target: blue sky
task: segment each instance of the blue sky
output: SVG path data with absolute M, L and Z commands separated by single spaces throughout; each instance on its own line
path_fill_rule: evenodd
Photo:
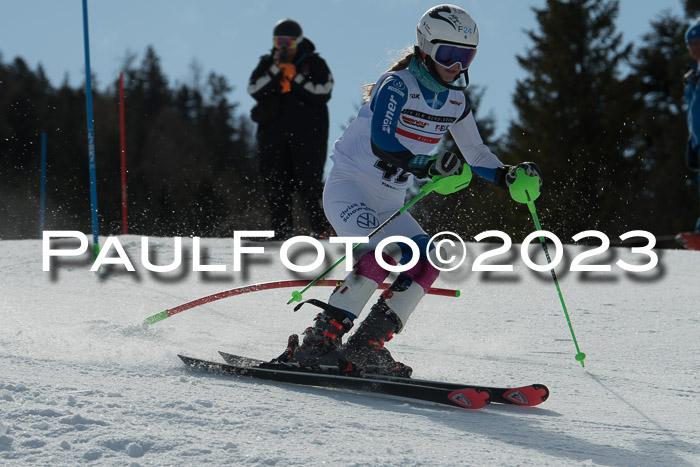
M 206 73 L 210 71 L 225 75 L 235 88 L 230 100 L 240 103 L 239 112 L 248 112 L 253 103 L 246 91 L 247 81 L 260 56 L 271 47 L 271 32 L 276 20 L 287 17 L 297 20 L 329 65 L 335 79 L 335 88 L 329 106 L 331 117 L 330 146 L 341 133 L 340 127 L 354 115 L 361 100 L 361 85 L 372 82 L 389 66 L 400 51 L 415 42 L 415 27 L 421 15 L 438 2 L 431 0 L 297 0 L 292 2 L 267 0 L 125 0 L 118 1 L 88 0 L 91 70 L 97 77 L 97 88 L 102 89 L 118 76 L 127 51 L 137 54 L 139 63 L 147 46 L 152 45 L 160 57 L 162 66 L 171 83 L 193 83 L 192 63 L 196 61 Z M 40 64 L 56 87 L 67 77 L 74 87 L 84 81 L 84 62 L 81 0 L 0 0 L 0 52 L 5 63 L 21 55 L 33 70 Z M 532 7 L 543 7 L 546 0 L 469 0 L 458 3 L 474 17 L 480 29 L 479 51 L 470 70 L 471 82 L 486 88 L 481 112 L 493 111 L 499 135 L 515 115 L 511 100 L 516 80 L 524 75 L 516 60 L 530 45 L 525 30 L 537 29 Z M 617 25 L 627 41 L 635 41 L 650 30 L 649 23 L 666 8 L 678 15 L 682 14 L 681 0 L 622 0 Z

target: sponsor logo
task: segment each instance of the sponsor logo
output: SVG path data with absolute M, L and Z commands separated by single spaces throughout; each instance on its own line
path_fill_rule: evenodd
M 435 19 L 447 22 L 449 24 L 455 29 L 457 29 L 457 25 L 461 24 L 458 17 L 452 13 L 452 9 L 448 6 L 444 5 L 433 9 L 429 12 L 429 16 Z
M 448 396 L 450 400 L 456 404 L 466 408 L 468 408 L 472 407 L 472 402 L 462 393 L 457 391 L 452 393 Z
M 476 25 L 472 26 L 466 26 L 462 24 L 458 16 L 456 16 L 448 6 L 441 6 L 433 9 L 429 14 L 429 16 L 435 19 L 447 22 L 456 32 L 464 34 L 466 39 L 468 35 L 474 34 L 476 30 Z M 424 21 L 423 25 L 428 31 L 430 33 L 426 23 Z
M 393 121 L 395 110 L 396 112 L 396 107 L 398 103 L 392 94 L 390 97 L 390 101 L 388 105 L 387 111 L 384 117 L 382 129 L 385 133 L 391 134 L 391 125 Z
M 421 128 L 425 128 L 428 124 L 428 123 L 423 121 L 417 120 L 413 118 L 405 116 L 400 117 L 405 124 L 409 125 L 414 126 Z
M 377 227 L 378 221 L 376 217 L 372 213 L 367 212 L 360 214 L 357 218 L 357 223 L 358 227 L 368 229 L 373 229 Z
M 509 393 L 505 394 L 505 398 L 516 404 L 522 405 L 526 405 L 529 403 L 527 397 L 520 391 L 514 391 Z
M 367 212 L 369 211 L 374 212 L 374 210 L 372 209 L 363 202 L 358 203 L 354 203 L 350 204 L 341 212 L 339 217 L 343 222 L 347 223 L 353 215 L 359 212 Z
M 413 93 L 409 94 L 409 96 L 411 99 L 418 99 L 420 98 L 420 94 L 418 93 Z
M 449 123 L 453 123 L 456 119 L 456 117 L 440 116 L 429 114 L 415 110 L 409 109 L 404 109 L 402 112 L 403 114 L 412 116 L 422 120 L 426 120 L 432 122 Z
M 451 104 L 458 105 L 462 105 L 462 102 L 460 101 L 450 99 L 449 101 Z
M 461 23 L 456 15 L 452 14 L 449 14 L 447 18 L 452 24 L 456 26 L 456 29 L 459 31 L 461 27 L 462 29 Z
M 393 87 L 400 90 L 405 90 L 406 88 L 405 84 L 402 80 L 398 79 L 396 79 L 396 80 L 392 82 Z
M 404 97 L 404 92 L 398 88 L 394 86 L 389 85 L 387 88 L 389 90 L 397 94 L 401 97 Z
M 396 128 L 396 134 L 401 136 L 415 140 L 421 142 L 432 144 L 436 144 L 440 142 L 441 137 L 438 136 L 434 137 L 422 135 L 409 131 L 407 131 L 401 128 Z

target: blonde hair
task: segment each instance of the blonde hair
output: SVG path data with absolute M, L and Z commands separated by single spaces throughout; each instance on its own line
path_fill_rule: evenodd
M 402 70 L 407 69 L 409 65 L 411 60 L 415 54 L 415 47 L 411 47 L 403 50 L 402 49 L 403 57 L 398 59 L 386 72 L 390 72 Z M 362 85 L 364 91 L 363 96 L 365 102 L 369 102 L 372 92 L 377 82 L 373 83 Z

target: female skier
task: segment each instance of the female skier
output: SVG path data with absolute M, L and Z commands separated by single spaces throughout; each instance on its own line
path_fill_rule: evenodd
M 407 190 L 414 178 L 459 176 L 468 164 L 476 174 L 505 189 L 516 179 L 516 168 L 522 168 L 527 175 L 542 177 L 535 163 L 525 163 L 514 166 L 504 165 L 483 143 L 463 91 L 468 83 L 468 69 L 476 53 L 479 37 L 476 23 L 466 11 L 454 5 L 439 5 L 425 12 L 417 27 L 417 46 L 372 85 L 366 86 L 366 103 L 332 149 L 333 167 L 326 182 L 323 198 L 325 214 L 339 237 L 365 237 L 404 205 Z M 304 367 L 334 367 L 343 372 L 363 371 L 409 377 L 413 369 L 396 361 L 383 345 L 403 329 L 409 317 L 438 276 L 439 270 L 429 262 L 428 255 L 432 253 L 429 237 L 411 215 L 404 212 L 381 230 L 356 252 L 357 261 L 341 287 L 333 292 L 327 303 L 316 300 L 308 301 L 324 309 L 315 317 L 315 324 L 305 330 L 302 344 L 297 346 L 298 338 L 291 336 L 287 350 L 277 360 Z M 375 259 L 374 248 L 381 239 L 395 235 L 408 237 L 419 246 L 421 254 L 419 262 L 409 270 L 402 272 L 372 307 L 367 317 L 343 346 L 341 339 L 353 326 L 371 296 L 388 275 Z M 388 264 L 407 264 L 413 253 L 406 244 L 389 244 L 382 256 Z M 429 157 L 448 129 L 464 158 L 449 152 Z

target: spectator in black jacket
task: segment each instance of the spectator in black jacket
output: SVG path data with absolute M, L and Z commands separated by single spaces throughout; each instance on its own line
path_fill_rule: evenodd
M 265 182 L 265 191 L 277 239 L 291 238 L 293 231 L 292 206 L 292 193 L 298 192 L 303 200 L 305 211 L 309 213 L 312 232 L 302 232 L 319 237 L 327 234 L 329 227 L 321 206 L 323 186 L 322 179 L 327 150 L 329 120 L 327 106 L 333 86 L 333 78 L 325 61 L 316 53 L 314 43 L 303 37 L 300 25 L 293 20 L 283 19 L 276 24 L 273 33 L 273 48 L 269 54 L 262 56 L 249 81 L 248 93 L 257 101 L 251 112 L 252 120 L 258 124 L 257 137 L 259 162 Z

